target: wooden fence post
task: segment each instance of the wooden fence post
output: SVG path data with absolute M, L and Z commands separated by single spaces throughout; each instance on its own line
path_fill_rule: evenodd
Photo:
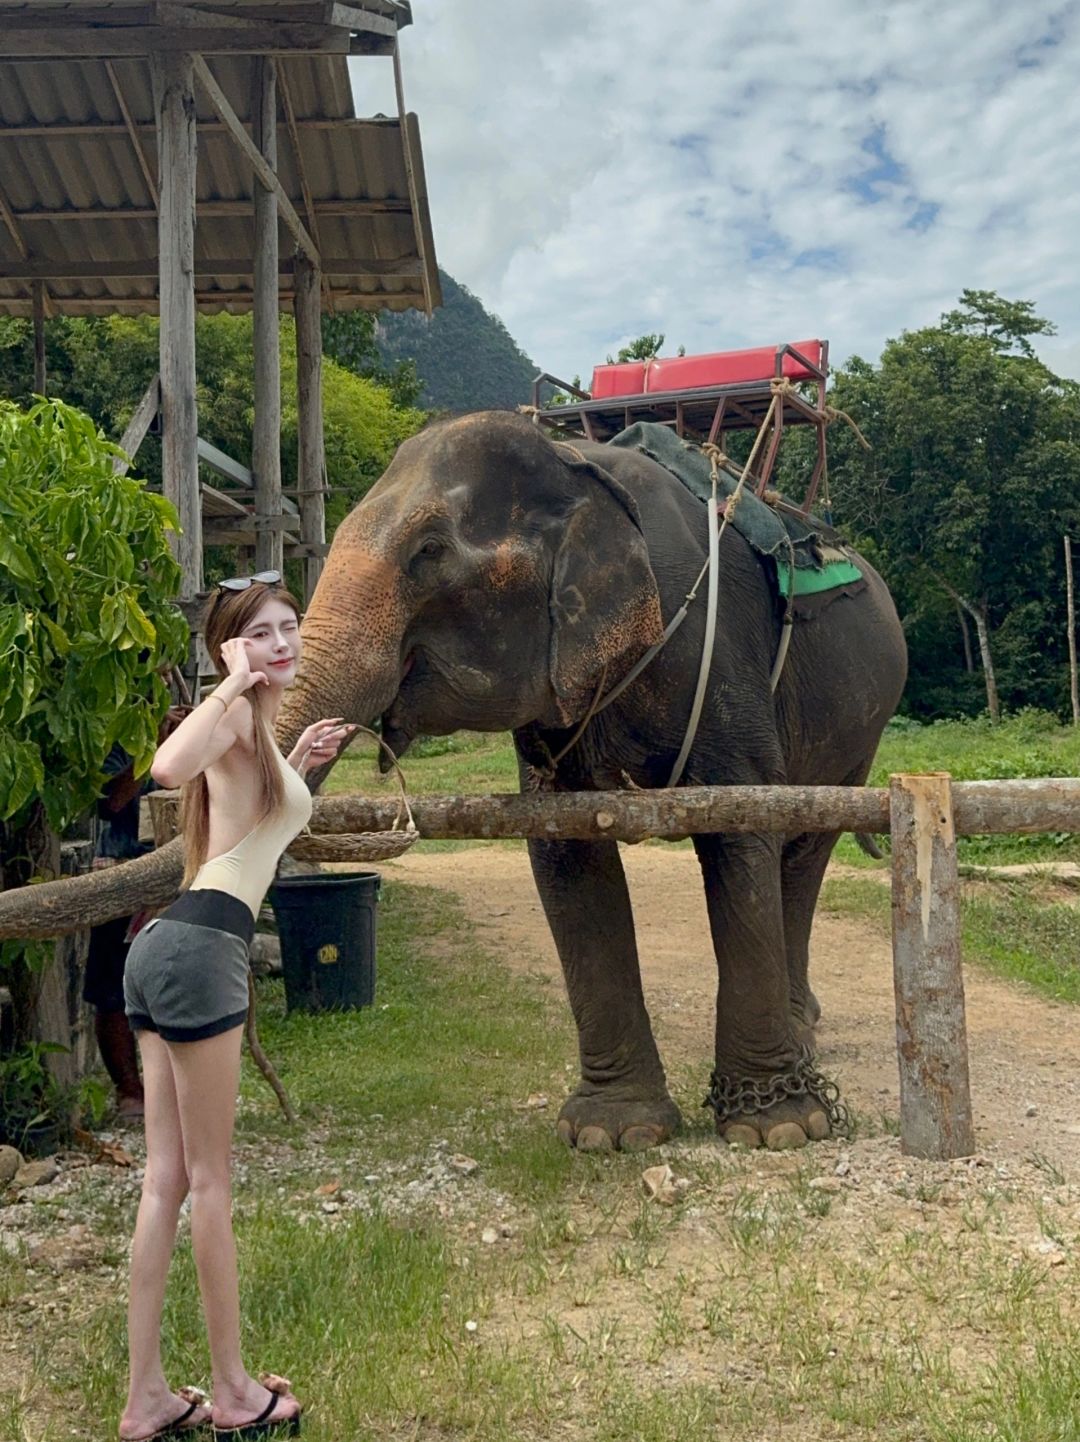
M 902 1152 L 938 1161 L 972 1154 L 974 1147 L 960 941 L 959 889 L 950 778 L 946 772 L 923 775 L 895 775 L 890 778 L 892 849 L 892 923 Z

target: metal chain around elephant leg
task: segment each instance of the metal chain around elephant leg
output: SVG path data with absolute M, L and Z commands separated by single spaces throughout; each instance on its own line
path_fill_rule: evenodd
M 710 1078 L 710 1088 L 701 1105 L 712 1108 L 720 1125 L 736 1117 L 765 1112 L 782 1102 L 797 1097 L 806 1096 L 819 1103 L 827 1118 L 833 1135 L 851 1136 L 853 1125 L 849 1109 L 841 1102 L 839 1086 L 813 1066 L 810 1052 L 804 1050 L 802 1057 L 793 1070 L 771 1078 L 765 1082 L 735 1078 L 713 1071 Z

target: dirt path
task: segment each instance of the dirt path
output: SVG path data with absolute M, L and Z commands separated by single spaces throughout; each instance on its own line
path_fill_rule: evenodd
M 1080 1010 L 1044 1000 L 969 967 L 965 976 L 976 1142 L 985 1155 L 1043 1155 L 1072 1177 L 1080 1173 Z M 637 925 L 647 1004 L 667 1068 L 699 1065 L 703 1090 L 709 1072 L 715 985 L 702 890 L 695 856 L 690 850 L 647 846 L 622 848 Z M 888 938 L 867 923 L 819 910 L 813 933 L 811 978 L 824 1010 L 819 1032 L 820 1064 L 840 1081 L 845 1098 L 863 1115 L 899 1114 L 890 948 Z M 482 943 L 510 968 L 561 979 L 558 961 L 523 850 L 491 847 L 450 853 L 411 853 L 383 867 L 387 880 L 395 876 L 454 891 L 461 899 Z

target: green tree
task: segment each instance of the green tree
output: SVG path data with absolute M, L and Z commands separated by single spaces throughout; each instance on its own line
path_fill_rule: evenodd
M 173 508 L 132 476 L 116 477 L 111 463 L 118 453 L 88 416 L 58 402 L 39 402 L 27 411 L 0 402 L 0 888 L 57 873 L 59 833 L 102 792 L 104 759 L 115 743 L 133 755 L 137 772 L 148 768 L 169 696 L 157 673 L 186 654 L 187 625 L 171 603 L 179 584 L 179 570 L 169 550 L 168 533 L 177 524 Z M 0 970 L 12 993 L 18 1034 L 25 1039 L 33 1009 L 33 970 L 20 943 L 3 943 Z
M 666 339 L 664 333 L 648 333 L 640 336 L 620 348 L 615 359 L 608 355 L 607 364 L 626 363 L 638 360 L 649 360 L 658 356 Z
M 979 657 L 986 708 L 995 719 L 1002 705 L 1040 704 L 1060 708 L 1063 699 L 1061 535 L 1076 524 L 1080 457 L 1080 387 L 1055 376 L 1034 357 L 1029 337 L 1053 331 L 1028 302 L 1008 302 L 988 292 L 964 291 L 960 309 L 947 313 L 938 326 L 905 333 L 887 343 L 877 367 L 855 357 L 834 380 L 830 401 L 854 416 L 874 447 L 868 456 L 841 426 L 830 432 L 831 489 L 843 524 L 872 542 L 902 608 L 914 664 L 907 702 L 916 711 L 972 709 L 975 656 Z
M 370 317 L 363 313 L 329 318 L 331 329 L 351 363 L 348 368 L 327 357 L 323 370 L 326 469 L 332 496 L 328 508 L 328 533 L 385 469 L 398 443 L 423 425 L 425 415 L 401 400 L 413 391 L 406 366 L 383 367 L 369 377 L 353 372 L 370 361 Z M 155 316 L 113 317 L 103 319 L 61 318 L 47 323 L 50 390 L 89 412 L 111 438 L 118 440 L 158 366 L 158 323 Z M 221 314 L 196 318 L 197 394 L 200 436 L 244 465 L 250 465 L 254 413 L 252 317 Z M 286 486 L 296 484 L 296 384 L 294 323 L 286 316 L 281 323 L 282 373 L 282 472 Z M 32 367 L 26 322 L 18 321 L 0 330 L 0 395 L 27 398 Z M 160 484 L 160 448 L 149 441 L 139 450 L 138 465 L 148 482 Z M 211 548 L 207 560 L 208 575 L 226 574 L 237 565 L 231 549 Z

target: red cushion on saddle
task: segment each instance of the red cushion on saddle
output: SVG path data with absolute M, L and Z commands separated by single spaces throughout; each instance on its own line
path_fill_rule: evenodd
M 650 361 L 598 366 L 593 372 L 592 393 L 593 399 L 695 389 L 771 379 L 776 373 L 776 347 L 771 346 L 727 352 L 654 359 Z M 782 374 L 791 380 L 814 379 L 814 373 L 788 353 L 782 359 Z M 794 342 L 794 348 L 815 366 L 821 366 L 824 347 L 821 339 Z
M 591 390 L 592 399 L 601 399 L 613 396 L 634 395 L 643 393 L 645 388 L 645 363 L 641 361 L 601 365 L 594 368 Z

